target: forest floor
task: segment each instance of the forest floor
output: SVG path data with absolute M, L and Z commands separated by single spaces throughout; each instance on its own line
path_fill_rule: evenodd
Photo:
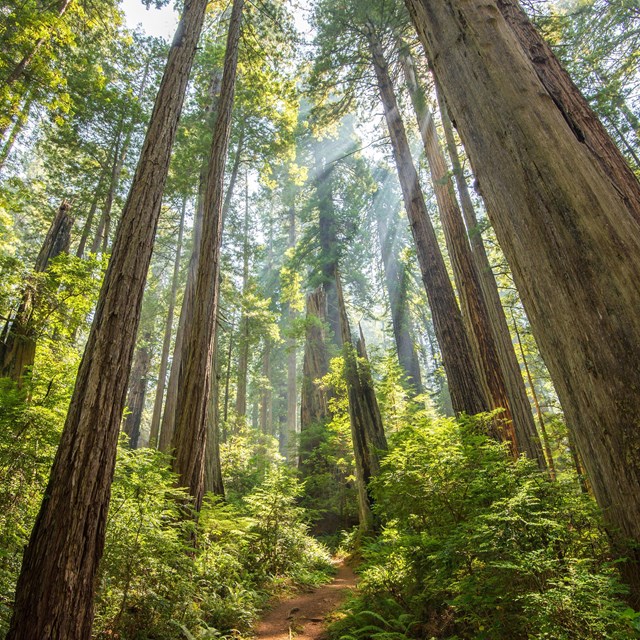
M 318 640 L 323 637 L 325 630 L 325 620 L 341 603 L 350 591 L 356 587 L 357 579 L 352 569 L 343 560 L 338 563 L 338 571 L 333 581 L 312 591 L 289 598 L 280 602 L 272 609 L 266 612 L 256 629 L 256 640 L 289 640 L 293 638 L 297 640 Z

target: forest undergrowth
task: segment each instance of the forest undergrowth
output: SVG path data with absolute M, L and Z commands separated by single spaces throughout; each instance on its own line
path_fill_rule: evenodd
M 507 455 L 506 448 L 486 436 L 479 417 L 458 420 L 429 418 L 418 413 L 415 421 L 394 434 L 380 474 L 372 483 L 374 506 L 381 528 L 380 535 L 357 544 L 357 553 L 362 557 L 358 595 L 350 600 L 331 629 L 331 637 L 342 640 L 398 640 L 411 638 L 492 639 L 551 638 L 556 640 L 640 637 L 640 615 L 624 603 L 625 590 L 609 551 L 609 542 L 593 499 L 578 490 L 575 475 L 566 474 L 554 483 L 525 457 L 515 461 Z

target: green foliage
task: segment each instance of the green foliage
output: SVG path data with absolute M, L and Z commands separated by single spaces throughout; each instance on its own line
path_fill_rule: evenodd
M 503 447 L 488 438 L 479 419 L 432 421 L 423 416 L 397 433 L 374 486 L 375 506 L 386 525 L 380 539 L 364 548 L 365 562 L 361 584 L 362 596 L 347 608 L 347 617 L 334 625 L 335 638 L 548 638 L 563 639 L 631 638 L 634 617 L 618 599 L 622 591 L 614 564 L 609 561 L 607 542 L 591 499 L 576 492 L 574 483 L 551 482 L 524 459 L 514 462 L 507 455 Z

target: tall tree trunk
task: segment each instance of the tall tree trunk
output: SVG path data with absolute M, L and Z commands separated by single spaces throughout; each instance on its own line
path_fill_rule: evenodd
M 265 342 L 262 367 L 262 379 L 260 397 L 260 429 L 263 434 L 268 435 L 273 435 L 272 404 L 271 371 L 271 341 L 267 338 Z
M 102 194 L 102 189 L 105 179 L 104 172 L 101 171 L 88 214 L 84 224 L 76 253 L 76 257 L 83 258 L 88 239 L 98 206 L 99 201 Z
M 337 274 L 336 280 L 344 361 L 345 381 L 347 385 L 351 434 L 354 452 L 358 493 L 360 531 L 369 532 L 375 528 L 372 508 L 373 500 L 369 485 L 371 478 L 379 472 L 379 451 L 388 449 L 382 421 L 369 370 L 365 369 L 366 351 L 362 334 L 358 344 L 358 350 L 354 349 L 339 276 Z
M 371 41 L 370 51 L 392 144 L 393 152 L 406 209 L 416 245 L 420 267 L 431 310 L 436 336 L 441 350 L 454 410 L 474 414 L 488 410 L 488 404 L 481 387 L 472 352 L 455 296 L 430 220 L 413 161 L 385 60 L 379 53 L 379 48 Z
M 297 358 L 296 339 L 292 337 L 287 340 L 287 418 L 282 447 L 290 465 L 297 466 Z M 295 207 L 291 206 L 289 210 L 288 243 L 289 249 L 294 249 L 296 245 L 296 218 Z M 287 308 L 287 319 L 291 327 L 297 315 L 289 304 Z
M 27 370 L 34 365 L 36 346 L 36 328 L 34 324 L 33 315 L 38 302 L 38 283 L 33 281 L 26 283 L 20 303 L 4 341 L 0 346 L 0 372 L 2 376 L 7 376 L 20 383 Z M 50 226 L 34 266 L 35 274 L 46 271 L 50 261 L 59 255 L 68 251 L 70 243 L 70 235 L 73 224 L 73 219 L 69 214 L 70 204 L 63 200 Z
M 518 440 L 522 451 L 542 465 L 543 459 L 540 438 L 536 430 L 531 407 L 502 304 L 496 280 L 488 258 L 478 224 L 474 207 L 465 178 L 446 105 L 436 84 L 437 96 L 447 145 L 473 255 L 490 318 L 498 356 L 504 377 Z
M 91 636 L 96 571 L 103 551 L 106 521 L 120 425 L 140 314 L 140 310 L 172 147 L 188 80 L 207 5 L 206 0 L 187 0 L 173 42 L 127 202 L 124 209 L 85 351 L 79 370 L 63 432 L 41 508 L 25 553 L 16 592 L 14 611 L 8 635 L 9 640 L 57 639 L 85 640 Z
M 598 502 L 611 526 L 622 535 L 640 544 L 640 386 L 638 371 L 640 352 L 640 229 L 637 208 L 629 202 L 613 161 L 595 157 L 556 94 L 547 87 L 493 0 L 442 0 L 436 3 L 419 0 L 406 1 L 466 148 L 498 238 L 508 260 L 540 350 L 549 369 L 568 422 L 586 466 Z M 621 539 L 617 543 L 618 552 L 632 559 L 620 566 L 632 590 L 632 601 L 640 604 L 640 552 Z
M 322 287 L 318 287 L 314 292 L 308 294 L 306 302 L 306 331 L 303 364 L 303 377 L 301 394 L 300 423 L 299 467 L 304 472 L 308 468 L 308 461 L 319 442 L 317 431 L 317 426 L 327 421 L 330 416 L 327 390 L 319 385 L 321 378 L 327 374 L 329 369 L 329 356 L 327 347 L 326 326 L 326 296 Z
M 376 207 L 376 223 L 385 275 L 394 336 L 399 362 L 407 378 L 407 382 L 414 393 L 419 394 L 424 392 L 418 356 L 415 346 L 414 331 L 409 313 L 408 302 L 408 275 L 405 265 L 401 263 L 398 253 L 397 232 L 398 227 L 393 219 L 394 211 L 391 207 L 385 212 L 384 207 Z M 388 176 L 386 171 L 383 178 L 383 184 Z
M 556 481 L 556 471 L 552 453 L 544 419 L 537 395 L 533 378 L 530 371 L 522 343 L 520 335 L 515 318 L 512 318 L 516 338 L 520 352 L 523 365 L 534 403 L 535 408 L 543 444 L 549 471 L 550 478 Z
M 150 336 L 148 333 L 144 338 L 144 344 L 138 348 L 133 361 L 133 366 L 131 372 L 128 396 L 126 406 L 129 411 L 124 420 L 123 425 L 123 430 L 129 437 L 129 445 L 132 450 L 138 448 L 140 429 L 147 388 L 148 376 L 151 364 L 151 352 L 148 343 Z
M 326 319 L 331 330 L 331 339 L 338 347 L 342 347 L 340 324 L 340 316 L 335 281 L 337 266 L 338 245 L 332 182 L 332 167 L 322 153 L 322 145 L 316 141 L 313 148 L 314 153 L 316 198 L 319 217 L 320 266 L 322 275 L 322 285 L 325 293 L 327 309 Z
M 153 448 L 157 447 L 160 424 L 170 349 L 176 300 L 179 278 L 187 198 L 184 196 L 182 204 L 173 274 L 169 297 L 167 317 L 165 327 L 156 392 L 150 429 L 149 446 Z
M 206 442 L 207 410 L 210 393 L 211 360 L 215 334 L 219 292 L 219 258 L 223 220 L 224 198 L 224 174 L 230 133 L 243 5 L 245 0 L 234 0 L 230 19 L 220 97 L 218 104 L 207 174 L 204 203 L 203 227 L 194 298 L 193 322 L 185 329 L 184 378 L 180 380 L 173 445 L 175 449 L 173 468 L 178 475 L 180 484 L 188 489 L 197 511 L 200 507 L 204 491 L 204 458 Z
M 238 417 L 246 416 L 247 410 L 247 387 L 249 352 L 249 320 L 245 309 L 243 308 L 242 313 L 240 320 L 239 339 L 238 376 L 237 380 L 235 409 Z M 243 238 L 243 272 L 242 291 L 243 307 L 246 302 L 246 297 L 248 292 L 249 276 L 249 212 L 248 179 L 245 171 L 245 199 Z
M 183 343 L 185 328 L 192 322 L 195 291 L 195 280 L 199 257 L 204 201 L 204 188 L 208 163 L 204 162 L 201 168 L 199 183 L 198 198 L 192 236 L 193 240 L 193 248 L 188 267 L 187 278 L 176 335 L 173 355 L 167 388 L 164 411 L 161 423 L 158 448 L 162 451 L 166 451 L 170 449 L 175 427 L 177 396 L 182 371 Z M 233 166 L 223 208 L 223 219 L 230 206 L 231 199 L 236 183 L 244 141 L 244 134 L 241 130 Z
M 219 391 L 218 340 L 219 331 L 215 331 L 211 366 L 212 368 L 210 398 L 207 413 L 204 490 L 212 493 L 223 498 L 225 496 L 220 457 L 219 401 Z
M 399 52 L 405 80 L 416 116 L 445 237 L 467 334 L 476 358 L 476 363 L 485 394 L 492 410 L 503 410 L 493 421 L 495 436 L 508 443 L 512 454 L 517 457 L 521 447 L 517 434 L 525 429 L 515 427 L 509 398 L 487 307 L 461 213 L 449 175 L 448 169 L 437 131 L 433 115 L 428 107 L 425 94 L 418 82 L 412 58 L 406 48 L 401 46 Z M 378 54 L 382 59 L 384 54 L 379 43 L 375 42 Z M 537 455 L 540 451 L 526 451 L 529 456 L 533 453 Z

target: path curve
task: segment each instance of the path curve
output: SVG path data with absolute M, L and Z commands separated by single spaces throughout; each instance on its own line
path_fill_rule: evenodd
M 266 614 L 256 628 L 256 640 L 289 640 L 293 638 L 297 640 L 318 640 L 323 637 L 325 629 L 324 621 L 328 614 L 335 610 L 346 597 L 350 590 L 356 587 L 357 579 L 351 568 L 342 561 L 338 566 L 337 574 L 332 582 L 309 592 L 288 599 L 280 603 Z

